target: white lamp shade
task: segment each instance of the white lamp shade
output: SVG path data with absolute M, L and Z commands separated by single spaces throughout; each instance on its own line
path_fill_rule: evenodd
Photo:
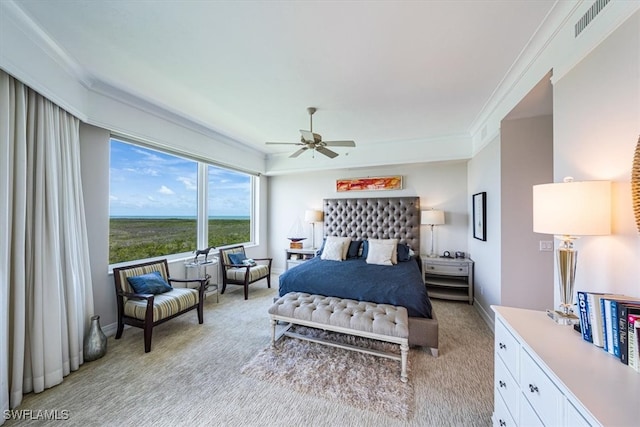
M 321 222 L 323 219 L 323 212 L 318 210 L 306 210 L 304 220 L 309 223 Z
M 597 235 L 609 235 L 611 230 L 611 181 L 585 181 L 583 182 L 568 182 L 537 185 L 533 186 L 533 231 L 538 233 L 574 236 Z
M 424 211 L 421 211 L 421 224 L 426 225 L 441 225 L 445 224 L 444 211 L 440 210 L 428 210 Z

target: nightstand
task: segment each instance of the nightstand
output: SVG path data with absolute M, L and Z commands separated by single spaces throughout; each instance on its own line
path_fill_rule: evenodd
M 305 249 L 294 249 L 287 248 L 285 251 L 285 260 L 286 258 L 285 266 L 285 271 L 308 260 L 315 257 L 317 249 L 313 249 L 309 248 Z
M 474 292 L 473 269 L 473 261 L 468 258 L 430 258 L 425 255 L 421 255 L 423 270 L 423 278 L 430 298 L 464 301 L 468 301 L 469 304 L 473 304 Z

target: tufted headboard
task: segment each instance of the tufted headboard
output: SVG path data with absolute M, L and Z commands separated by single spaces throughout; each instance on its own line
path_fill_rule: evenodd
M 420 214 L 419 197 L 393 197 L 389 198 L 353 198 L 323 199 L 324 223 L 324 236 L 343 236 L 355 239 L 376 238 L 398 238 L 400 242 L 408 245 L 418 254 L 420 250 Z

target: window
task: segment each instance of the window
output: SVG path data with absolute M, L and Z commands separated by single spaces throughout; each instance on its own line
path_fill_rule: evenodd
M 110 144 L 111 153 L 110 166 L 110 205 L 109 264 L 114 264 L 169 255 L 190 255 L 197 248 L 252 242 L 253 176 L 133 144 L 112 137 Z
M 217 247 L 231 244 L 251 241 L 251 227 L 252 195 L 251 176 L 215 166 L 208 165 L 208 245 Z

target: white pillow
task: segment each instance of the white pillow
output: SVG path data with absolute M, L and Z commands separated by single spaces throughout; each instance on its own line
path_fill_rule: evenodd
M 342 249 L 341 260 L 345 260 L 347 258 L 348 248 L 349 250 L 349 245 L 351 241 L 351 237 L 328 236 L 326 239 L 325 245 L 331 242 L 338 242 L 342 245 Z
M 389 265 L 397 264 L 397 239 L 368 239 L 369 243 L 369 247 L 366 261 L 368 264 Z
M 343 250 L 342 249 L 343 243 L 339 241 L 335 240 L 330 241 L 328 239 L 325 243 L 323 251 L 321 255 L 321 259 L 326 260 L 343 261 L 342 254 Z

